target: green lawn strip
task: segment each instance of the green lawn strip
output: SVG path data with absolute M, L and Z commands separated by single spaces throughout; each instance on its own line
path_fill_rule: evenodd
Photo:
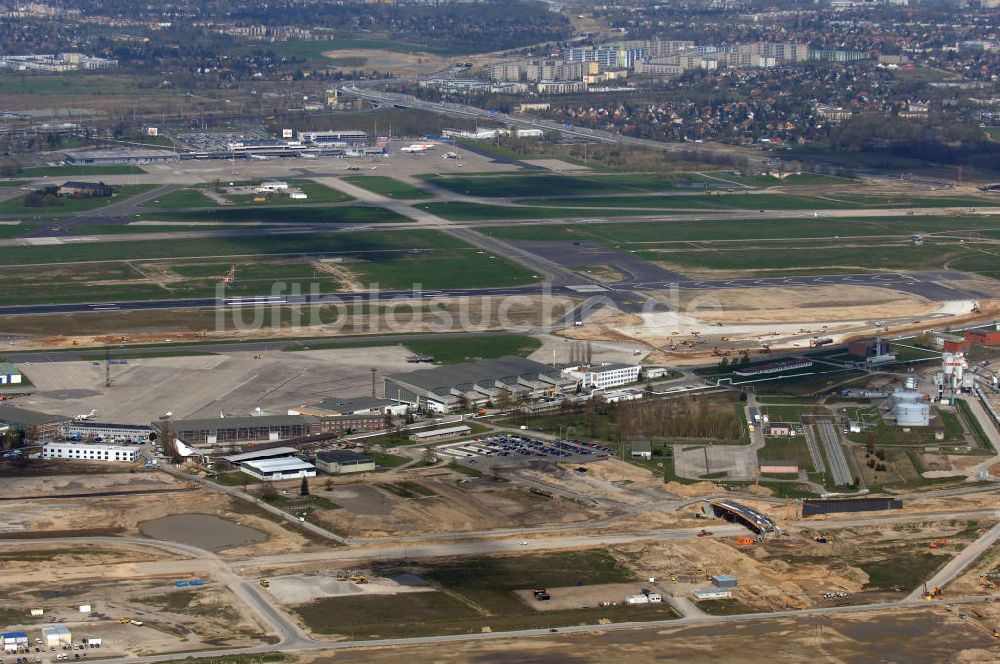
M 429 192 L 391 177 L 383 176 L 363 175 L 365 176 L 350 176 L 343 178 L 345 182 L 353 184 L 367 190 L 393 199 L 408 200 L 427 198 L 431 196 Z
M 587 208 L 506 206 L 460 201 L 442 201 L 420 204 L 415 207 L 452 221 L 480 221 L 534 219 L 556 219 L 572 217 L 591 217 L 598 213 L 601 217 L 617 216 L 643 216 L 643 213 L 632 210 L 615 209 L 595 211 Z M 655 214 L 652 210 L 649 214 Z
M 518 175 L 472 175 L 428 177 L 428 182 L 459 194 L 489 198 L 517 198 L 537 196 L 548 196 L 556 193 L 567 196 L 594 196 L 604 194 L 650 193 L 675 190 L 675 182 L 643 175 L 623 174 L 596 175 L 590 174 L 577 176 L 530 173 Z
M 411 460 L 407 457 L 387 453 L 369 452 L 365 455 L 375 461 L 376 467 L 385 468 L 394 468 L 406 464 Z
M 591 240 L 614 246 L 635 244 L 634 248 L 655 248 L 659 242 L 667 249 L 671 243 L 699 241 L 719 241 L 788 240 L 822 238 L 832 239 L 856 237 L 888 236 L 882 242 L 894 239 L 908 242 L 914 233 L 962 233 L 970 230 L 994 228 L 1000 233 L 1000 216 L 978 218 L 902 216 L 857 218 L 825 218 L 818 220 L 810 216 L 796 219 L 757 218 L 722 220 L 688 220 L 598 223 L 582 225 L 526 225 L 485 227 L 482 231 L 495 237 L 511 240 Z M 970 250 L 965 260 L 997 260 L 996 255 Z
M 938 269 L 950 260 L 964 254 L 965 249 L 958 244 L 914 246 L 903 244 L 870 244 L 846 247 L 835 241 L 817 241 L 807 245 L 791 246 L 778 248 L 762 246 L 714 246 L 710 249 L 698 250 L 636 250 L 635 255 L 646 260 L 659 261 L 682 268 L 737 271 L 741 270 L 778 271 L 785 275 L 794 270 L 822 270 L 828 274 L 865 270 L 922 269 Z
M 494 336 L 480 336 L 463 339 L 414 339 L 403 344 L 416 354 L 432 355 L 436 364 L 454 364 L 477 359 L 490 359 L 510 355 L 525 357 L 541 347 L 541 341 L 535 338 L 521 335 L 498 335 Z
M 208 238 L 156 241 L 137 240 L 105 243 L 80 243 L 49 246 L 0 247 L 0 264 L 11 265 L 37 263 L 129 261 L 160 259 L 172 259 L 233 256 L 254 256 L 287 254 L 353 256 L 359 257 L 387 255 L 414 250 L 429 251 L 436 249 L 473 249 L 469 245 L 436 231 L 414 229 L 406 232 L 381 233 L 370 231 L 339 233 L 322 233 L 224 238 Z

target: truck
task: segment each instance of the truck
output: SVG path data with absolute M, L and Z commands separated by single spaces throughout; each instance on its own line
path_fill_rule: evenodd
M 627 604 L 632 605 L 648 604 L 650 600 L 648 596 L 644 594 L 638 594 L 636 595 L 630 595 L 626 597 Z
M 810 344 L 811 347 L 819 347 L 831 344 L 833 343 L 833 339 L 830 337 L 823 337 L 819 338 L 815 338 L 811 339 Z

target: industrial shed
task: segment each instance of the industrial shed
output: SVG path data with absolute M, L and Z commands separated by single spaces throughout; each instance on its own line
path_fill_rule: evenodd
M 66 625 L 60 624 L 43 626 L 41 630 L 44 644 L 47 647 L 59 647 L 63 645 L 67 645 L 72 644 L 72 634 L 70 630 Z
M 316 477 L 316 469 L 314 465 L 297 458 L 281 458 L 277 459 L 251 460 L 240 463 L 239 467 L 241 471 L 257 479 L 274 481 L 279 480 L 298 479 L 304 477 Z
M 316 465 L 319 470 L 332 475 L 374 471 L 376 467 L 375 461 L 367 456 L 348 450 L 336 450 L 332 451 L 320 452 L 316 457 Z

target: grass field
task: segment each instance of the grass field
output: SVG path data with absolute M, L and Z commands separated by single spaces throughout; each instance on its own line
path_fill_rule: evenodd
M 487 227 L 482 230 L 492 236 L 509 240 L 590 240 L 613 246 L 641 242 L 644 247 L 650 247 L 651 243 L 661 243 L 730 240 L 744 242 L 763 240 L 850 237 L 894 236 L 907 242 L 913 233 L 961 232 L 976 229 L 1000 229 L 1000 217 L 961 218 L 955 217 L 900 216 L 875 218 L 815 218 L 779 219 L 763 217 L 758 219 L 669 221 L 600 223 L 580 225 L 528 225 Z M 605 215 L 604 210 L 590 214 Z
M 898 208 L 921 207 L 926 208 L 991 206 L 994 202 L 977 198 L 946 198 L 912 197 L 882 198 L 836 194 L 829 196 L 812 196 L 765 193 L 731 193 L 721 194 L 622 196 L 518 199 L 517 203 L 561 207 L 621 207 L 643 209 L 682 209 L 801 210 L 805 211 L 874 208 Z
M 725 271 L 777 271 L 782 275 L 794 274 L 799 270 L 821 269 L 828 273 L 894 269 L 918 270 L 939 268 L 951 259 L 962 255 L 966 250 L 958 245 L 938 245 L 910 246 L 905 244 L 841 246 L 835 242 L 816 242 L 809 245 L 789 246 L 775 250 L 760 246 L 749 246 L 693 251 L 674 250 L 640 251 L 635 255 L 648 260 L 663 261 L 673 266 Z
M 218 208 L 210 210 L 193 210 L 173 212 L 159 212 L 140 214 L 141 219 L 155 221 L 198 221 L 211 223 L 242 222 L 253 222 L 275 224 L 357 224 L 380 223 L 400 223 L 413 221 L 408 218 L 383 208 L 355 205 L 350 205 L 331 207 L 285 207 L 264 205 L 257 207 L 246 207 Z
M 638 589 L 641 585 L 633 573 L 623 567 L 606 551 L 590 550 L 540 555 L 466 559 L 447 562 L 391 568 L 381 571 L 387 576 L 405 572 L 418 574 L 434 584 L 436 591 L 382 597 L 370 596 L 321 599 L 294 609 L 311 630 L 326 634 L 344 634 L 352 638 L 385 638 L 417 635 L 478 633 L 487 625 L 493 631 L 586 624 L 591 624 L 602 618 L 613 620 L 658 620 L 678 617 L 668 605 L 599 607 L 568 610 L 537 612 L 520 601 L 512 591 L 537 587 L 556 588 L 581 583 L 586 585 L 635 581 Z
M 365 176 L 349 176 L 344 178 L 345 181 L 370 191 L 393 199 L 408 200 L 427 198 L 431 195 L 426 191 L 391 177 L 382 176 L 363 175 Z
M 287 181 L 291 188 L 299 188 L 309 197 L 305 199 L 292 199 L 279 192 L 268 196 L 264 196 L 265 200 L 261 202 L 255 202 L 256 194 L 242 194 L 226 195 L 229 200 L 239 205 L 261 206 L 266 205 L 300 205 L 341 203 L 355 200 L 350 195 L 308 179 L 293 179 Z
M 215 207 L 219 204 L 209 197 L 194 189 L 183 189 L 170 192 L 152 201 L 145 203 L 144 207 L 173 209 L 182 208 Z
M 588 208 L 508 206 L 494 205 L 460 201 L 443 201 L 420 204 L 416 207 L 451 221 L 480 221 L 534 219 L 558 219 L 570 217 L 590 217 L 598 214 L 603 217 L 626 216 L 644 216 L 641 211 L 613 209 L 603 209 L 596 211 Z M 556 233 L 560 229 L 553 229 Z M 656 213 L 651 211 L 650 215 Z
M 25 95 L 29 96 L 48 95 L 68 95 L 89 97 L 94 96 L 123 96 L 133 94 L 140 94 L 148 91 L 138 87 L 126 76 L 114 76 L 95 74 L 84 72 L 53 74 L 39 73 L 5 74 L 0 76 L 0 97 L 7 95 Z
M 517 335 L 490 335 L 464 338 L 432 339 L 411 340 L 403 344 L 416 354 L 425 354 L 434 356 L 436 364 L 452 364 L 479 359 L 495 358 L 507 355 L 526 356 L 538 349 L 542 342 L 532 337 Z
M 118 187 L 114 196 L 105 198 L 82 198 L 60 197 L 61 204 L 48 207 L 25 207 L 24 202 L 25 195 L 20 196 L 0 202 L 0 214 L 67 214 L 92 210 L 122 201 L 127 198 L 144 192 L 154 187 L 154 185 L 123 185 Z
M 825 184 L 838 185 L 849 184 L 851 180 L 840 177 L 809 173 L 793 174 L 781 179 L 767 175 L 736 175 L 726 171 L 712 171 L 692 175 L 691 179 L 697 182 L 704 182 L 710 184 L 721 184 L 728 183 L 740 185 L 746 187 L 758 187 L 763 188 L 775 186 L 806 185 L 814 185 Z
M 234 295 L 270 294 L 274 283 L 299 284 L 305 293 L 314 282 L 326 293 L 341 287 L 340 278 L 317 268 L 311 259 L 328 254 L 356 260 L 345 264 L 364 284 L 389 289 L 409 289 L 418 283 L 428 288 L 441 288 L 453 285 L 455 273 L 463 275 L 463 285 L 471 287 L 506 286 L 533 282 L 533 274 L 503 259 L 486 260 L 474 247 L 436 231 L 416 230 L 404 233 L 381 233 L 371 232 L 161 241 L 134 241 L 0 248 L 0 260 L 7 266 L 0 278 L 0 302 L 8 305 L 47 302 L 106 301 L 212 296 L 217 284 L 233 263 L 237 266 L 237 284 L 226 291 Z
M 773 438 L 769 437 L 765 439 L 765 447 L 758 452 L 758 458 L 761 462 L 768 461 L 792 461 L 798 464 L 799 468 L 810 472 L 814 470 L 811 458 L 804 437 L 799 436 L 792 438 Z
M 938 555 L 924 551 L 915 551 L 907 552 L 894 551 L 892 555 L 877 561 L 859 563 L 856 565 L 868 574 L 869 579 L 865 590 L 910 591 L 917 587 L 925 580 L 931 577 L 949 560 L 951 556 Z
M 649 193 L 673 190 L 674 184 L 669 180 L 630 174 L 588 175 L 578 176 L 539 174 L 521 174 L 517 175 L 499 175 L 425 176 L 429 183 L 456 193 L 479 197 L 494 198 L 511 198 L 549 196 L 555 192 L 567 196 L 593 196 L 607 194 Z

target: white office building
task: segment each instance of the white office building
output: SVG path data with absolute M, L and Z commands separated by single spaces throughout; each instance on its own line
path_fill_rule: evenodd
M 65 442 L 52 442 L 44 444 L 42 454 L 42 459 L 56 459 L 119 462 L 128 463 L 135 462 L 139 456 L 139 449 L 135 447 L 128 447 L 112 445 Z
M 581 388 L 605 389 L 629 384 L 638 381 L 641 369 L 640 365 L 632 365 L 617 363 L 607 363 L 596 366 L 579 366 L 567 368 L 562 371 L 563 376 L 575 380 Z

